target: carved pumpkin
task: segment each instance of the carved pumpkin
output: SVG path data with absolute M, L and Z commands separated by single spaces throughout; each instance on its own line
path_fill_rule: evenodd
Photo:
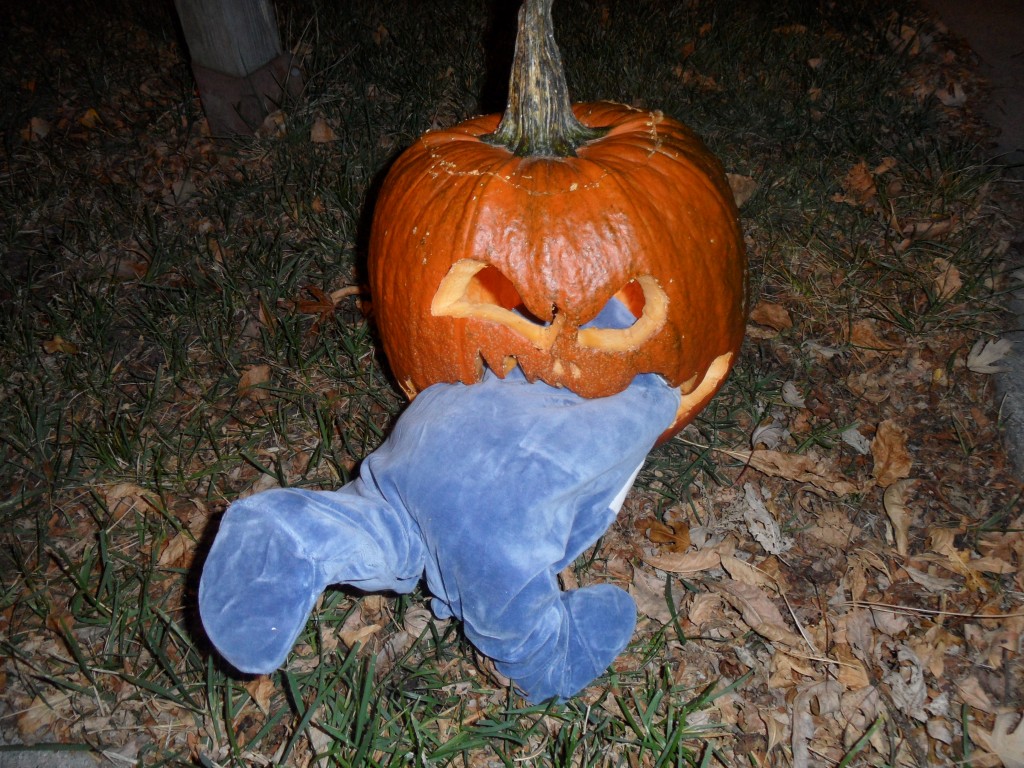
M 683 401 L 672 432 L 686 424 L 710 399 L 724 380 L 742 341 L 746 312 L 745 256 L 735 203 L 719 162 L 687 127 L 662 115 L 608 103 L 576 104 L 570 113 L 566 94 L 562 114 L 536 116 L 538 100 L 517 92 L 516 72 L 537 62 L 523 62 L 523 12 L 507 114 L 475 118 L 447 130 L 427 132 L 397 160 L 385 180 L 376 207 L 370 242 L 369 275 L 377 325 L 392 371 L 409 398 L 435 382 L 477 382 L 486 366 L 502 377 L 517 364 L 529 379 L 565 387 L 585 397 L 600 397 L 624 390 L 637 373 L 657 373 L 682 391 Z M 636 320 L 626 328 L 586 327 L 614 297 L 626 305 Z M 548 0 L 538 23 L 550 24 Z

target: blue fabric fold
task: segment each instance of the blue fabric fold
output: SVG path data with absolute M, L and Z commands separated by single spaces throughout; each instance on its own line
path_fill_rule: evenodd
M 568 391 L 526 381 L 517 370 L 502 379 L 489 372 L 478 385 L 439 384 L 422 391 L 399 418 L 389 439 L 363 462 L 358 478 L 335 492 L 277 488 L 234 503 L 225 514 L 202 573 L 199 600 L 204 628 L 221 655 L 242 672 L 267 673 L 281 665 L 305 624 L 317 598 L 329 584 L 349 584 L 368 591 L 410 592 L 424 575 L 436 616 L 462 619 L 466 636 L 531 701 L 571 697 L 599 676 L 626 646 L 636 624 L 635 604 L 626 592 L 606 583 L 563 593 L 556 574 L 601 537 L 618 512 L 618 504 L 655 441 L 674 419 L 680 395 L 656 375 L 639 375 L 627 390 L 610 397 L 586 400 Z

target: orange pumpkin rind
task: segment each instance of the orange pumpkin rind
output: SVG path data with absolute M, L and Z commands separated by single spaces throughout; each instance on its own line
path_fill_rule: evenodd
M 746 259 L 735 204 L 720 163 L 687 127 L 661 114 L 604 102 L 574 105 L 575 116 L 585 125 L 607 129 L 603 136 L 577 148 L 575 157 L 517 157 L 504 148 L 480 140 L 497 126 L 500 115 L 475 118 L 450 129 L 426 133 L 396 161 L 381 189 L 371 230 L 369 276 L 378 329 L 393 373 L 409 397 L 437 382 L 476 383 L 487 365 L 500 376 L 517 364 L 529 379 L 565 387 L 585 397 L 602 397 L 625 389 L 638 373 L 658 373 L 681 392 L 682 404 L 668 435 L 688 423 L 721 387 L 739 351 L 746 321 Z M 625 329 L 584 328 L 614 295 L 628 305 L 638 321 Z

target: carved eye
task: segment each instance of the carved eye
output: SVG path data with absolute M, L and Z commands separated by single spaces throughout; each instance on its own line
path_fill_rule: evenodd
M 555 312 L 553 321 L 549 324 L 544 324 L 527 311 L 520 295 L 511 282 L 495 268 L 473 259 L 462 259 L 454 264 L 442 281 L 432 300 L 431 315 L 483 319 L 503 324 L 529 340 L 539 349 L 548 350 L 554 342 L 565 318 Z
M 578 333 L 577 340 L 579 345 L 607 352 L 622 352 L 636 350 L 663 327 L 667 316 L 668 304 L 668 297 L 653 276 L 645 275 L 634 279 L 615 295 L 636 319 L 632 324 L 622 327 L 583 327 Z
M 549 350 L 565 322 L 563 317 L 552 307 L 553 321 L 546 323 L 530 314 L 514 285 L 496 268 L 472 259 L 464 259 L 455 263 L 442 281 L 431 303 L 431 315 L 483 319 L 503 324 L 529 340 L 538 349 Z M 579 345 L 611 353 L 635 350 L 662 328 L 667 317 L 668 297 L 653 276 L 647 275 L 634 279 L 615 295 L 628 312 L 621 308 L 607 307 L 597 319 L 597 323 L 580 328 L 577 337 Z

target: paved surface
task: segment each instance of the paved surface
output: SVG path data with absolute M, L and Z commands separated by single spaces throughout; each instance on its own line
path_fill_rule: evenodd
M 993 153 L 993 160 L 1020 167 L 1024 162 L 1024 2 L 1017 0 L 923 0 L 924 5 L 933 11 L 953 33 L 966 39 L 981 61 L 982 73 L 990 80 L 992 87 L 992 98 L 986 113 L 987 119 L 1002 130 L 999 142 Z
M 52 750 L 33 750 L 25 749 L 10 751 L 0 752 L 0 768 L 98 768 L 102 764 L 91 753 L 83 752 Z
M 1001 131 L 997 146 L 992 149 L 991 161 L 1005 166 L 1004 184 L 1015 189 L 1018 200 L 1024 199 L 1024 0 L 923 0 L 925 6 L 931 9 L 953 33 L 964 37 L 981 61 L 982 72 L 992 84 L 992 97 L 984 117 Z M 1008 369 L 997 377 L 1007 449 L 1020 475 L 1024 477 L 1024 278 L 1009 303 L 1012 315 L 1008 320 L 1006 337 L 1016 342 L 1006 363 Z M 1024 206 L 1017 206 L 1016 220 L 1017 234 L 1008 256 L 1016 259 L 1018 268 L 1024 271 L 1024 218 L 1020 213 Z

